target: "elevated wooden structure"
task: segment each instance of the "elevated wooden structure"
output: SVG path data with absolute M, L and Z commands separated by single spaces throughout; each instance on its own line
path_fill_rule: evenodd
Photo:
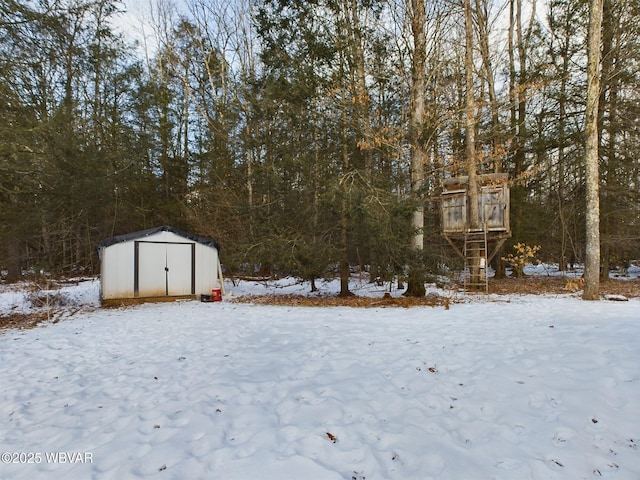
M 509 219 L 509 198 L 508 175 L 503 173 L 477 175 L 477 186 L 478 218 L 471 218 L 469 179 L 466 175 L 444 180 L 442 184 L 441 204 L 442 234 L 458 255 L 464 259 L 465 265 L 463 280 L 464 288 L 471 288 L 488 290 L 488 278 L 486 272 L 487 267 L 511 233 Z

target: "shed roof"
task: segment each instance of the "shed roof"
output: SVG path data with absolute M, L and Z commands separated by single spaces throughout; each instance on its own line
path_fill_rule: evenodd
M 201 244 L 215 248 L 219 251 L 221 250 L 219 244 L 213 240 L 202 237 L 179 230 L 170 226 L 161 226 L 157 227 L 115 236 L 104 239 L 98 244 L 98 250 L 115 244 L 147 237 L 156 233 L 164 231 L 170 232 Z
M 477 175 L 478 186 L 483 187 L 488 186 L 492 186 L 496 187 L 500 186 L 504 186 L 508 187 L 508 173 L 486 173 Z M 468 186 L 469 180 L 469 176 L 456 176 L 454 177 L 450 177 L 442 180 L 443 194 L 451 193 L 455 193 L 460 190 L 466 190 Z

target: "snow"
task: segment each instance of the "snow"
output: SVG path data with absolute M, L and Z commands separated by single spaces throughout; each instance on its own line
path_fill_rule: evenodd
M 41 285 L 34 282 L 29 284 L 21 283 L 13 285 L 0 285 L 0 316 L 12 314 L 27 314 L 44 310 L 57 310 L 60 315 L 65 316 L 79 309 L 96 308 L 100 306 L 99 296 L 100 280 L 95 278 L 89 279 L 77 279 L 61 284 L 50 282 Z M 62 309 L 53 308 L 64 304 L 66 308 Z
M 0 479 L 266 479 L 360 480 L 391 479 L 639 479 L 640 471 L 640 300 L 587 302 L 574 295 L 542 296 L 477 296 L 445 307 L 379 308 L 265 306 L 231 302 L 230 294 L 218 303 L 183 302 L 150 304 L 114 309 L 98 309 L 99 282 L 92 280 L 63 287 L 71 306 L 65 316 L 36 328 L 0 332 L 0 450 L 2 457 Z M 285 278 L 278 282 L 226 284 L 233 295 L 307 291 L 309 286 Z M 0 312 L 29 310 L 19 290 L 0 290 Z M 353 287 L 362 295 L 382 295 L 378 289 L 355 282 Z M 336 288 L 335 283 L 319 283 L 324 294 Z

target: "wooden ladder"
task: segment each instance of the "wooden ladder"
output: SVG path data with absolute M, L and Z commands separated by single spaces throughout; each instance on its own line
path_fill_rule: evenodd
M 464 253 L 465 263 L 464 287 L 465 291 L 471 289 L 480 290 L 484 289 L 485 293 L 488 293 L 487 258 L 488 254 L 487 235 L 486 228 L 481 231 L 469 231 L 465 233 L 463 255 Z

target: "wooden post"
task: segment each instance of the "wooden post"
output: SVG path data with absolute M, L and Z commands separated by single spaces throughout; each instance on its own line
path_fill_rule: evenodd
M 223 273 L 222 274 L 221 264 L 219 258 L 218 259 L 217 266 L 219 281 L 221 292 L 222 295 L 226 295 L 224 284 Z

